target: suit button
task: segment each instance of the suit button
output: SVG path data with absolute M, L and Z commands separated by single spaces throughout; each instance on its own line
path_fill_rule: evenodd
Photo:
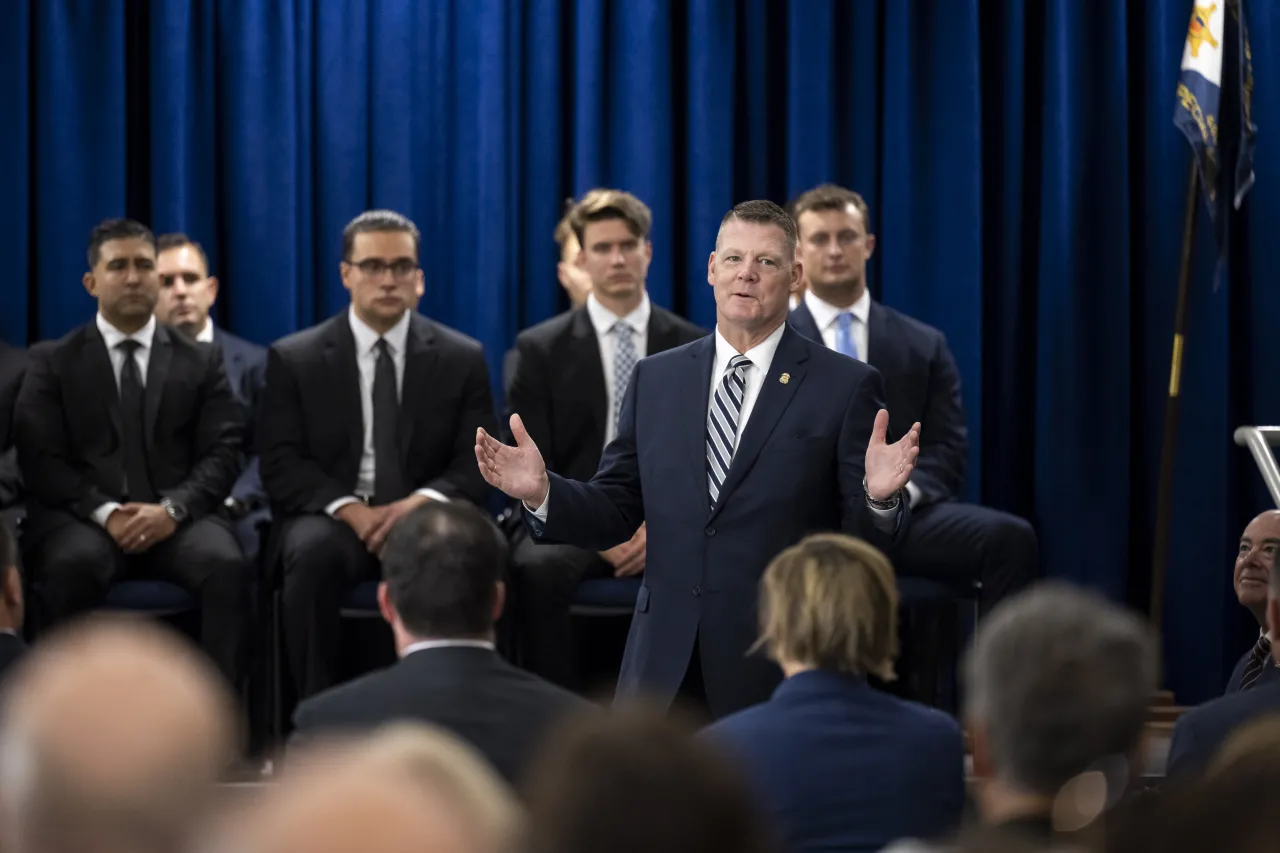
M 704 532 L 706 536 L 710 537 L 715 535 L 716 531 L 714 527 L 707 527 Z
M 692 590 L 692 593 L 695 597 L 700 596 L 701 590 L 700 586 L 695 585 Z

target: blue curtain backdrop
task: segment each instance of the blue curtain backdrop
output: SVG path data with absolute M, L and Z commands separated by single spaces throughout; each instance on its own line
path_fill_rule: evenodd
M 871 270 L 874 294 L 946 331 L 962 372 L 973 444 L 967 495 L 1034 519 L 1048 570 L 1141 604 L 1145 599 L 1188 148 L 1173 126 L 1174 90 L 1191 0 L 805 0 L 205 0 L 13 0 L 0 36 L 0 235 L 8 268 L 0 292 L 0 334 L 15 344 L 60 335 L 93 313 L 80 282 L 85 239 L 95 220 L 124 213 L 204 241 L 223 284 L 218 321 L 263 344 L 338 311 L 347 302 L 337 274 L 342 224 L 366 207 L 388 206 L 412 215 L 424 232 L 425 312 L 484 341 L 494 372 L 518 329 L 561 310 L 551 235 L 565 198 L 602 183 L 637 192 L 655 211 L 651 296 L 708 326 L 714 318 L 704 267 L 721 213 L 737 200 L 764 196 L 780 201 L 824 179 L 858 188 L 869 200 L 879 248 Z M 1201 228 L 1187 351 L 1173 549 L 1165 615 L 1168 682 L 1189 702 L 1219 691 L 1229 662 L 1249 643 L 1247 622 L 1231 596 L 1229 575 L 1236 537 L 1266 497 L 1230 431 L 1240 423 L 1280 421 L 1280 355 L 1273 341 L 1280 315 L 1280 261 L 1267 243 L 1280 206 L 1280 8 L 1257 0 L 1248 5 L 1256 76 L 1257 182 L 1233 239 L 1231 276 L 1213 293 L 1209 229 Z

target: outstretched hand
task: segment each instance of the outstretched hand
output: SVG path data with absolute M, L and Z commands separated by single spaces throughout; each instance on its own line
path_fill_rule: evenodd
M 876 416 L 865 459 L 866 490 L 874 500 L 888 500 L 910 480 L 919 452 L 919 435 L 921 427 L 919 422 L 915 423 L 905 436 L 893 444 L 887 444 L 886 439 L 889 417 L 887 410 L 881 409 Z
M 513 498 L 526 502 L 529 506 L 537 508 L 545 501 L 549 488 L 549 481 L 545 464 L 538 448 L 525 429 L 519 415 L 513 414 L 510 420 L 511 430 L 516 442 L 515 447 L 506 445 L 491 436 L 482 428 L 477 429 L 475 452 L 479 469 L 486 482 Z

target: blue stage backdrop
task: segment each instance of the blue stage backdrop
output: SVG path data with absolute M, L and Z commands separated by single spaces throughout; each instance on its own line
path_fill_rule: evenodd
M 874 295 L 945 330 L 961 368 L 973 441 L 968 496 L 1030 516 L 1040 533 L 1047 570 L 1141 603 L 1148 587 L 1152 513 L 1189 147 L 1172 124 L 1176 80 L 1191 0 L 1085 3 L 1074 0 L 805 0 L 208 0 L 13 0 L 0 36 L 0 233 L 8 266 L 0 297 L 0 333 L 15 344 L 60 335 L 93 313 L 82 285 L 85 240 L 94 221 L 123 213 L 204 241 L 223 285 L 218 320 L 262 344 L 336 312 L 347 302 L 338 277 L 341 226 L 366 207 L 392 207 L 413 216 L 424 233 L 425 312 L 482 340 L 495 371 L 518 329 L 561 310 L 551 235 L 565 199 L 598 184 L 624 187 L 647 200 L 655 214 L 651 297 L 709 326 L 714 318 L 704 267 L 721 214 L 736 201 L 761 196 L 780 201 L 824 179 L 852 186 L 869 198 L 879 249 L 871 270 Z M 1265 496 L 1230 431 L 1244 422 L 1280 422 L 1280 257 L 1271 246 L 1280 207 L 1280 9 L 1270 2 L 1249 4 L 1256 81 L 1257 181 L 1233 241 L 1231 277 L 1213 293 L 1210 232 L 1203 227 L 1191 304 L 1165 649 L 1169 682 L 1189 702 L 1221 690 L 1228 664 L 1251 640 L 1228 584 L 1236 537 Z

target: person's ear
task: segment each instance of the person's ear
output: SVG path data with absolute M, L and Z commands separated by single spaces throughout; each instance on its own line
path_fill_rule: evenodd
M 96 289 L 97 288 L 96 279 L 92 271 L 90 271 L 85 273 L 82 278 L 82 282 L 86 290 L 91 297 L 97 298 Z
M 495 591 L 492 615 L 492 621 L 496 624 L 500 619 L 505 609 L 506 589 L 505 585 L 502 581 L 498 581 L 495 585 Z
M 210 305 L 212 306 L 216 301 L 218 294 L 219 283 L 217 278 L 213 276 L 209 276 L 206 282 L 206 286 L 210 294 Z
M 20 573 L 16 567 L 8 567 L 4 572 L 3 586 L 0 590 L 0 594 L 6 607 L 12 612 L 20 612 L 23 604 L 23 593 Z
M 377 600 L 380 613 L 385 622 L 393 627 L 398 623 L 399 619 L 398 614 L 389 597 L 387 582 L 383 581 L 378 584 L 377 591 Z
M 874 234 L 868 234 L 865 240 L 866 249 L 866 253 L 868 260 L 873 255 L 876 245 L 876 238 Z

